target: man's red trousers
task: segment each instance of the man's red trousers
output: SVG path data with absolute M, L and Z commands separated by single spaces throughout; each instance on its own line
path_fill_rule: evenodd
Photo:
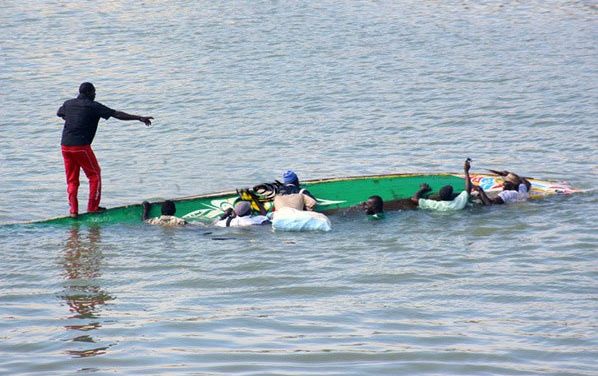
M 80 183 L 79 178 L 81 168 L 89 179 L 89 195 L 87 211 L 93 212 L 98 210 L 101 197 L 101 170 L 94 153 L 90 145 L 74 146 L 66 146 L 62 145 L 62 153 L 65 167 L 68 198 L 71 214 L 78 214 L 78 201 L 77 196 Z

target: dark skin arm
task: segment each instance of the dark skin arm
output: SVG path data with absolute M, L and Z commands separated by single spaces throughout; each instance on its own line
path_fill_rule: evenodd
M 505 171 L 501 171 L 489 169 L 487 170 L 498 175 L 503 176 L 507 176 L 509 172 L 510 171 L 503 170 Z
M 504 204 L 504 202 L 501 197 L 497 196 L 496 198 L 492 199 L 488 197 L 486 193 L 482 188 L 482 187 L 477 186 L 473 188 L 473 189 L 479 193 L 479 196 L 482 201 L 484 205 L 489 206 L 499 204 Z
M 219 218 L 219 220 L 222 220 L 228 218 L 232 216 L 234 219 L 235 214 L 232 207 L 231 207 L 227 209 L 223 212 L 223 213 Z
M 147 117 L 135 115 L 133 115 L 120 111 L 115 111 L 113 117 L 117 119 L 125 121 L 136 120 L 143 122 L 146 126 L 151 126 L 151 120 L 155 119 L 152 117 Z
M 464 165 L 465 183 L 465 189 L 468 194 L 471 194 L 472 189 L 472 185 L 469 173 L 469 171 L 471 167 L 470 163 L 470 159 L 469 158 L 465 161 Z
M 430 186 L 426 183 L 424 183 L 420 185 L 420 188 L 414 195 L 411 199 L 413 202 L 417 204 L 422 195 L 431 191 L 431 190 Z
M 151 205 L 149 202 L 145 201 L 143 201 L 142 204 L 143 209 L 142 216 L 142 220 L 145 221 L 148 219 L 149 219 L 149 211 L 151 207 Z

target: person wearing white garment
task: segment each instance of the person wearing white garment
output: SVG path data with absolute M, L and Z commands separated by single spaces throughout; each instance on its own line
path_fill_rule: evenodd
M 263 215 L 251 215 L 251 204 L 247 201 L 241 201 L 235 204 L 234 208 L 228 208 L 225 212 L 215 224 L 217 227 L 246 227 L 256 225 L 270 224 L 269 219 Z
M 274 211 L 272 217 L 272 229 L 280 231 L 331 231 L 331 223 L 328 217 L 322 213 L 315 212 L 314 210 L 317 204 L 317 200 L 306 190 L 300 187 L 299 180 L 297 176 L 294 172 L 289 170 L 283 174 L 283 181 L 284 185 L 274 198 Z
M 483 189 L 479 187 L 476 189 L 479 193 L 480 198 L 485 205 L 493 205 L 508 204 L 527 201 L 530 198 L 529 193 L 531 189 L 531 184 L 527 179 L 509 171 L 492 171 L 503 177 L 504 182 L 503 185 L 503 191 L 500 192 L 497 197 L 489 198 Z

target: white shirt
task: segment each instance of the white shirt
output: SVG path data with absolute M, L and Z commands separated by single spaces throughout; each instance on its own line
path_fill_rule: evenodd
M 529 199 L 529 195 L 526 184 L 520 184 L 518 191 L 512 190 L 506 190 L 499 193 L 498 195 L 502 200 L 505 204 L 525 201 Z
M 257 216 L 252 216 L 234 217 L 230 222 L 228 227 L 245 227 L 255 225 L 260 225 L 269 220 L 266 216 L 256 215 Z M 227 227 L 228 218 L 225 218 L 216 222 L 215 225 L 219 227 Z
M 465 208 L 468 202 L 469 195 L 466 191 L 462 191 L 458 196 L 451 201 L 440 201 L 428 199 L 419 199 L 418 204 L 419 208 L 424 209 L 429 209 L 439 211 L 450 211 L 461 210 Z

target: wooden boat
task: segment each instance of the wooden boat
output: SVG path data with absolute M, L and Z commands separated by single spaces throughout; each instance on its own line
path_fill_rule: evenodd
M 380 195 L 387 205 L 410 197 L 419 189 L 420 183 L 428 183 L 434 191 L 445 185 L 452 185 L 457 193 L 464 188 L 464 179 L 462 174 L 445 173 L 441 174 L 394 174 L 318 179 L 303 181 L 302 185 L 318 200 L 317 211 L 329 213 L 358 205 L 372 195 Z M 272 210 L 272 199 L 279 183 L 275 182 L 244 189 L 172 199 L 176 204 L 176 215 L 189 221 L 212 222 L 242 197 L 254 201 L 252 206 L 263 205 L 266 210 Z M 136 204 L 110 208 L 103 212 L 82 214 L 76 219 L 61 217 L 32 222 L 40 224 L 62 224 L 79 223 L 92 224 L 141 223 L 142 208 L 140 202 Z M 528 178 L 532 184 L 531 195 L 532 199 L 559 194 L 570 194 L 578 191 L 565 183 Z M 502 188 L 502 177 L 494 174 L 471 174 L 473 184 L 480 186 L 490 194 L 499 192 Z M 150 216 L 160 216 L 160 202 L 153 202 Z

